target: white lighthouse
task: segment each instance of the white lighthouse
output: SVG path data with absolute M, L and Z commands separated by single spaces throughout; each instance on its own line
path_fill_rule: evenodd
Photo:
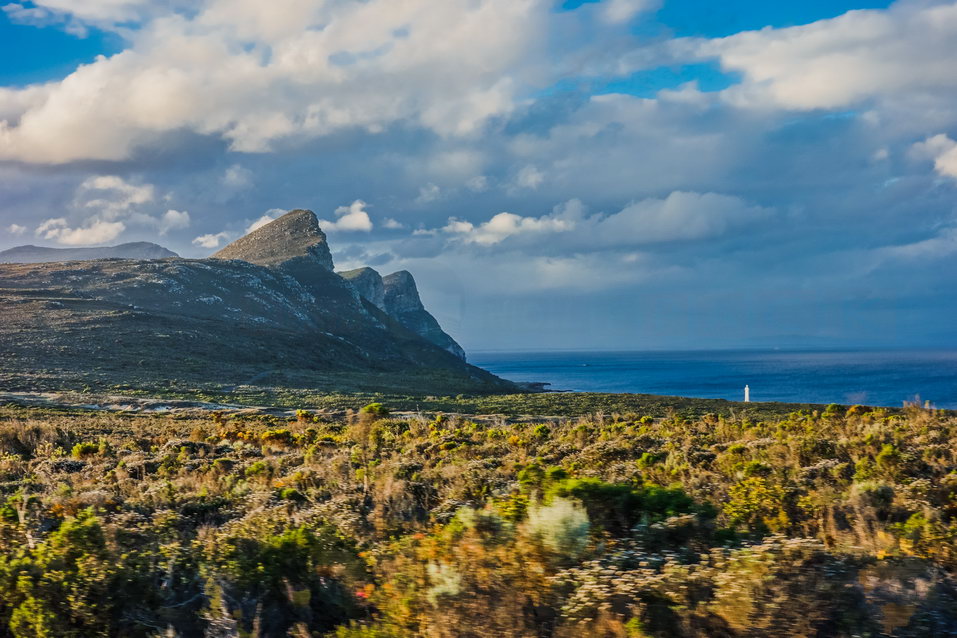
M 746 403 L 750 402 L 750 390 L 749 385 L 746 385 L 744 391 L 744 402 L 747 402 Z

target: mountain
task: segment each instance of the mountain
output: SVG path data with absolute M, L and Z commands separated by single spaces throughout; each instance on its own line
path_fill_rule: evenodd
M 80 261 L 107 259 L 155 260 L 179 257 L 177 254 L 159 245 L 148 242 L 134 242 L 111 247 L 81 248 L 60 248 L 40 247 L 31 245 L 19 246 L 0 252 L 0 263 L 34 263 Z
M 364 267 L 355 270 L 338 272 L 338 274 L 352 284 L 357 290 L 362 297 L 369 301 L 383 312 L 387 312 L 384 300 L 385 293 L 383 279 L 379 273 L 373 269 L 368 267 Z
M 465 361 L 466 357 L 464 349 L 449 335 L 443 331 L 437 320 L 427 311 L 422 303 L 414 278 L 408 271 L 400 271 L 384 277 L 371 268 L 366 267 L 355 270 L 338 273 L 356 288 L 360 295 L 408 329 L 459 358 Z
M 356 287 L 335 273 L 326 238 L 312 212 L 296 210 L 220 250 L 213 259 L 100 260 L 84 262 L 0 265 L 0 388 L 9 390 L 124 387 L 149 390 L 183 387 L 221 389 L 239 385 L 279 386 L 333 390 L 401 392 L 411 394 L 448 394 L 514 391 L 515 386 L 465 362 L 458 355 L 426 339 L 360 294 Z M 419 298 L 413 289 L 393 289 L 393 296 L 411 309 L 410 295 Z
M 264 266 L 281 266 L 300 261 L 307 266 L 317 265 L 323 269 L 332 272 L 334 267 L 326 236 L 322 231 L 315 214 L 310 211 L 301 209 L 292 211 L 239 239 L 213 255 L 214 259 L 239 260 Z

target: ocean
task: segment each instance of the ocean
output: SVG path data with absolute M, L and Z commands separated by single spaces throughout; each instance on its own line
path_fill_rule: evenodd
M 929 401 L 938 408 L 957 409 L 957 351 L 773 351 L 526 352 L 478 352 L 469 356 L 472 363 L 508 380 L 551 383 L 548 389 L 585 392 L 638 393 L 705 398 L 743 399 L 745 385 L 750 385 L 751 401 L 810 403 L 833 403 L 899 407 L 906 401 Z

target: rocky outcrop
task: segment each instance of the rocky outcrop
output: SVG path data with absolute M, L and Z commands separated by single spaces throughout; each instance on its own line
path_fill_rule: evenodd
M 213 255 L 213 259 L 240 260 L 261 266 L 279 266 L 292 263 L 307 266 L 317 265 L 328 271 L 334 271 L 334 266 L 326 236 L 320 228 L 317 217 L 311 210 L 294 210 L 232 243 Z
M 400 271 L 383 278 L 377 271 L 368 267 L 337 273 L 355 288 L 361 297 L 365 299 L 397 321 L 407 329 L 463 360 L 467 359 L 464 350 L 451 336 L 444 332 L 436 319 L 425 308 L 422 302 L 413 276 L 407 271 Z
M 465 351 L 454 339 L 442 330 L 437 320 L 427 311 L 422 303 L 414 278 L 408 271 L 399 271 L 383 278 L 384 296 L 384 305 L 386 313 L 396 319 L 405 327 L 463 360 L 467 359 Z
M 359 294 L 378 308 L 384 312 L 387 312 L 384 299 L 385 293 L 383 279 L 379 273 L 373 269 L 368 267 L 365 267 L 353 270 L 341 272 L 337 273 L 355 287 Z
M 39 263 L 95 260 L 100 259 L 120 259 L 153 260 L 172 258 L 177 258 L 177 254 L 159 245 L 148 242 L 134 242 L 111 247 L 77 248 L 62 248 L 40 247 L 31 245 L 19 246 L 0 252 L 0 263 Z
M 422 302 L 413 276 L 408 271 L 400 271 L 383 278 L 377 271 L 367 266 L 354 270 L 337 273 L 355 288 L 361 297 L 368 301 L 409 330 L 430 342 L 453 354 L 462 360 L 466 360 L 466 354 L 459 344 L 443 330 L 438 322 L 425 308 Z

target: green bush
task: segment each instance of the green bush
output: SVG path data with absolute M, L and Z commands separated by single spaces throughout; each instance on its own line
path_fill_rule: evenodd
M 274 535 L 253 529 L 219 536 L 205 546 L 202 573 L 207 583 L 208 615 L 216 619 L 228 611 L 228 619 L 238 622 L 240 631 L 251 632 L 256 625 L 264 636 L 285 636 L 292 627 L 301 623 L 315 631 L 328 631 L 354 617 L 357 611 L 356 600 L 348 585 L 350 581 L 362 575 L 364 571 L 356 556 L 354 545 L 345 540 L 330 526 L 321 525 L 317 527 L 295 527 Z
M 98 635 L 114 635 L 118 632 L 124 592 L 122 586 L 121 567 L 109 548 L 99 519 L 91 511 L 83 511 L 75 518 L 68 519 L 44 542 L 33 548 L 21 548 L 17 556 L 0 557 L 0 616 L 6 611 L 10 635 L 19 638 L 42 636 L 77 638 Z
M 87 442 L 82 442 L 73 446 L 71 453 L 72 456 L 77 459 L 83 459 L 97 455 L 100 451 L 100 445 L 98 444 Z
M 370 403 L 360 409 L 360 414 L 369 415 L 376 418 L 385 418 L 389 416 L 390 412 L 382 403 Z
M 547 492 L 547 502 L 557 497 L 577 499 L 584 505 L 591 523 L 613 533 L 622 534 L 639 522 L 652 522 L 662 520 L 670 516 L 698 511 L 693 500 L 681 489 L 672 489 L 649 483 L 641 485 L 607 483 L 593 478 L 572 478 L 554 483 Z

